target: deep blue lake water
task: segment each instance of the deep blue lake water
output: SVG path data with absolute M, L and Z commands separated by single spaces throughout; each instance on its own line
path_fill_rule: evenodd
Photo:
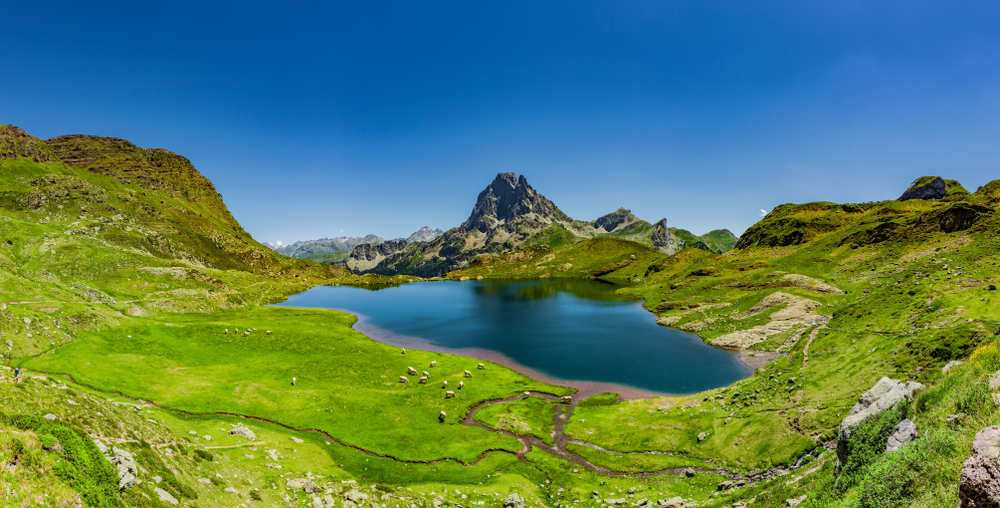
M 709 347 L 698 336 L 656 325 L 655 316 L 642 308 L 640 301 L 614 294 L 620 286 L 597 280 L 491 281 L 437 281 L 406 284 L 377 290 L 344 286 L 320 286 L 291 297 L 281 306 L 339 309 L 363 316 L 356 329 L 384 342 L 409 347 L 446 351 L 465 350 L 468 355 L 497 360 L 496 353 L 527 370 L 542 374 L 546 381 L 570 380 L 620 385 L 658 394 L 687 394 L 726 385 L 749 376 L 753 371 L 739 360 L 738 354 Z

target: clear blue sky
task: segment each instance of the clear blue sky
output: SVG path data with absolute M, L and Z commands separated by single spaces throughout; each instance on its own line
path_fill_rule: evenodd
M 16 124 L 39 137 L 81 133 L 122 137 L 146 147 L 163 147 L 186 156 L 218 187 L 234 214 L 259 241 L 285 241 L 373 233 L 389 238 L 406 235 L 423 225 L 445 229 L 459 225 L 471 210 L 477 194 L 501 171 L 517 172 L 574 218 L 589 220 L 623 206 L 650 222 L 666 216 L 670 224 L 700 233 L 726 227 L 739 234 L 777 204 L 823 200 L 853 202 L 896 198 L 915 177 L 932 173 L 959 180 L 972 190 L 1000 174 L 1000 3 L 948 1 L 706 1 L 590 2 L 575 0 L 563 2 L 355 2 L 5 2 L 0 19 L 2 39 L 0 122 Z

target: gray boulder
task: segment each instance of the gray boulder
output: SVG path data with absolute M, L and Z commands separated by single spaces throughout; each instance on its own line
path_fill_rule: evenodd
M 905 419 L 896 426 L 888 438 L 887 443 L 886 453 L 896 451 L 919 437 L 914 423 L 910 419 Z
M 1000 484 L 997 480 L 1000 476 L 1000 426 L 991 426 L 983 429 L 975 436 L 970 457 L 964 462 L 962 470 L 959 489 L 960 501 L 960 508 L 987 508 L 1000 507 Z
M 672 498 L 659 500 L 658 503 L 661 508 L 684 508 L 686 505 L 682 497 L 674 497 Z
M 954 368 L 964 364 L 964 362 L 962 361 L 954 360 L 949 362 L 942 368 L 942 372 L 943 374 L 948 372 Z
M 122 490 L 134 487 L 138 473 L 138 467 L 134 458 L 130 452 L 116 447 L 112 447 L 111 452 L 110 461 L 117 466 L 117 472 L 119 479 L 119 488 Z
M 368 499 L 368 495 L 353 489 L 343 494 L 343 497 L 347 500 L 357 503 Z
M 925 387 L 921 384 L 914 382 L 904 383 L 884 377 L 879 380 L 877 384 L 861 396 L 846 418 L 841 421 L 838 435 L 837 452 L 840 463 L 846 463 L 848 458 L 847 450 L 852 436 L 853 429 L 871 418 L 875 417 L 885 411 L 893 408 L 905 400 L 911 399 L 913 391 Z
M 503 508 L 524 508 L 525 502 L 517 493 L 513 493 L 505 499 L 503 503 Z
M 179 504 L 179 501 L 167 491 L 158 487 L 153 490 L 157 495 L 160 501 L 168 503 L 175 505 Z
M 289 490 L 296 490 L 301 489 L 308 493 L 314 493 L 320 491 L 321 489 L 317 484 L 310 480 L 304 478 L 288 480 L 286 485 Z
M 229 432 L 230 435 L 238 435 L 246 438 L 252 440 L 256 439 L 255 433 L 249 429 L 245 427 L 240 426 L 232 429 Z

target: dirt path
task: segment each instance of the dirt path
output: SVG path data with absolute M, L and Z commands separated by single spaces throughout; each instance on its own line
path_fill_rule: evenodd
M 802 365 L 800 370 L 805 368 L 808 361 L 809 355 L 809 348 L 811 344 L 818 334 L 821 331 L 827 328 L 826 326 L 820 326 L 815 329 L 811 332 L 803 351 L 804 356 Z

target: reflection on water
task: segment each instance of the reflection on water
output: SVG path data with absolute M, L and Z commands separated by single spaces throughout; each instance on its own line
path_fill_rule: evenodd
M 291 297 L 283 306 L 342 309 L 367 316 L 367 324 L 396 335 L 422 339 L 434 347 L 453 349 L 475 348 L 498 352 L 515 362 L 552 378 L 621 384 L 657 393 L 692 393 L 729 384 L 750 374 L 750 370 L 739 361 L 737 354 L 709 347 L 697 336 L 656 325 L 654 316 L 641 307 L 641 301 L 617 295 L 614 291 L 624 286 L 597 280 L 559 279 L 522 281 L 503 280 L 422 282 L 372 291 L 350 287 L 318 287 Z

